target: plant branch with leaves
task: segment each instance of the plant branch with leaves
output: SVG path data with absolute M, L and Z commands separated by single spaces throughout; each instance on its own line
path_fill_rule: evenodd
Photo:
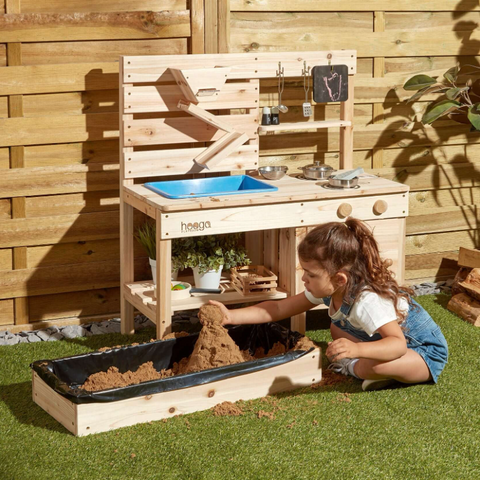
M 419 100 L 423 95 L 437 93 L 444 94 L 440 99 L 430 104 L 426 110 L 422 118 L 422 124 L 431 124 L 438 119 L 445 116 L 459 123 L 467 123 L 471 125 L 471 130 L 480 130 L 480 80 L 477 79 L 474 83 L 470 77 L 466 80 L 465 85 L 459 84 L 460 73 L 463 76 L 468 75 L 461 70 L 467 67 L 473 68 L 479 71 L 467 73 L 479 75 L 480 68 L 473 65 L 466 65 L 461 67 L 456 66 L 451 68 L 444 74 L 441 82 L 436 79 L 424 74 L 415 75 L 404 84 L 403 88 L 408 91 L 417 91 L 410 98 L 407 103 Z

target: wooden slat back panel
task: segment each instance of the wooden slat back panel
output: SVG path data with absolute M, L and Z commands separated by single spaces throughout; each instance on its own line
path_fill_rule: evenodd
M 155 119 L 135 119 L 125 122 L 125 132 L 124 145 L 130 147 L 135 147 L 147 145 L 166 145 L 171 144 L 215 141 L 222 137 L 225 133 L 210 126 L 198 119 L 189 116 L 187 117 L 179 117 Z M 258 125 L 258 120 L 256 115 L 247 114 L 245 115 L 220 115 L 219 118 L 231 124 L 234 128 L 240 132 L 244 132 L 252 139 L 256 138 Z
M 124 64 L 124 75 L 123 82 L 131 84 L 140 83 L 170 82 L 174 80 L 169 70 L 170 67 L 181 69 L 227 67 L 232 67 L 227 79 L 238 79 L 269 78 L 274 77 L 280 60 L 285 70 L 285 77 L 298 77 L 302 75 L 303 64 L 305 60 L 309 66 L 335 64 L 347 65 L 349 74 L 356 74 L 356 50 L 333 50 L 331 51 L 305 52 L 248 53 L 229 54 L 183 55 L 155 56 L 136 56 L 122 57 Z
M 133 86 L 124 88 L 125 96 L 125 112 L 130 114 L 149 112 L 157 112 L 180 111 L 177 107 L 178 101 L 182 96 L 180 88 L 176 85 Z M 232 83 L 227 83 L 218 94 L 217 100 L 209 102 L 203 102 L 201 107 L 207 110 L 228 109 L 254 108 L 258 106 L 258 81 L 256 85 L 251 83 L 243 82 L 234 82 Z
M 120 114 L 121 169 L 124 180 L 197 173 L 207 173 L 195 164 L 194 159 L 206 150 L 205 142 L 215 142 L 226 134 L 200 119 L 184 113 L 178 106 L 180 100 L 185 101 L 185 94 L 176 83 L 170 69 L 189 71 L 190 76 L 197 68 L 199 76 L 209 78 L 204 69 L 226 67 L 227 82 L 220 88 L 215 100 L 202 99 L 199 106 L 217 116 L 218 120 L 231 125 L 235 130 L 248 136 L 250 145 L 241 145 L 211 168 L 211 172 L 230 172 L 234 170 L 246 170 L 258 168 L 258 132 L 260 97 L 260 79 L 276 79 L 280 60 L 287 79 L 301 76 L 305 61 L 307 66 L 335 64 L 346 64 L 352 76 L 356 71 L 356 50 L 296 53 L 287 51 L 279 55 L 267 53 L 253 54 L 233 54 L 124 56 L 120 58 L 121 65 L 120 94 L 124 107 Z M 139 151 L 139 147 L 158 147 L 154 150 Z M 208 88 L 214 85 L 204 85 Z
M 193 159 L 198 155 L 204 151 L 206 147 L 200 148 L 190 148 L 159 151 L 149 151 L 131 152 L 125 154 L 125 178 L 135 178 L 150 177 L 160 175 L 178 175 L 186 173 L 201 173 L 200 168 L 193 165 Z M 258 146 L 254 145 L 243 145 L 238 148 L 235 153 L 229 156 L 210 169 L 211 172 L 254 169 L 258 168 Z M 186 171 L 185 163 L 191 164 L 191 171 Z

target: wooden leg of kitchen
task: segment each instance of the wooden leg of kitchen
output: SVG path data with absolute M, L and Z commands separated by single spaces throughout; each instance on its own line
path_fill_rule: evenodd
M 301 272 L 297 268 L 297 255 L 296 251 L 297 243 L 296 234 L 298 230 L 302 231 L 307 229 L 286 228 L 280 230 L 279 241 L 279 286 L 283 289 L 287 291 L 289 296 L 292 296 L 303 291 L 300 287 L 298 278 L 301 278 Z M 303 313 L 298 315 L 291 317 L 291 329 L 305 334 L 306 326 L 306 314 Z
M 134 208 L 125 202 L 121 202 L 121 211 L 120 246 L 121 258 L 120 267 L 120 283 L 121 333 L 126 334 L 134 334 L 134 308 L 125 297 L 125 285 L 134 282 L 134 249 L 133 244 L 134 240 L 133 231 L 133 216 Z
M 157 268 L 156 277 L 156 332 L 157 339 L 161 339 L 166 333 L 170 333 L 172 330 L 171 292 L 171 260 L 172 240 L 157 240 L 156 257 L 156 264 Z M 160 233 L 160 215 L 156 222 L 156 231 Z

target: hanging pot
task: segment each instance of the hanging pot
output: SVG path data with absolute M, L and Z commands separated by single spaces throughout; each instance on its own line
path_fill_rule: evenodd
M 316 160 L 313 164 L 307 165 L 298 169 L 302 170 L 305 178 L 314 180 L 321 179 L 325 179 L 329 177 L 332 173 L 336 171 L 331 166 L 321 163 L 321 161 Z

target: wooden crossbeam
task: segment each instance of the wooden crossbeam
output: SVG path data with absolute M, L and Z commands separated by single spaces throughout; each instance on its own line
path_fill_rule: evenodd
M 197 165 L 208 169 L 214 166 L 234 152 L 241 145 L 247 142 L 249 139 L 248 135 L 235 131 L 227 133 L 220 139 L 211 145 L 194 159 L 194 161 Z
M 196 104 L 205 101 L 211 101 L 217 98 L 219 92 L 225 83 L 231 70 L 231 67 L 219 67 L 217 68 L 181 69 L 170 68 L 170 72 L 181 89 L 184 95 L 187 100 Z
M 231 132 L 235 129 L 229 124 L 221 120 L 216 116 L 199 107 L 193 103 L 180 100 L 177 106 L 180 110 L 184 111 L 199 119 L 208 124 L 218 129 L 222 130 L 226 132 Z

